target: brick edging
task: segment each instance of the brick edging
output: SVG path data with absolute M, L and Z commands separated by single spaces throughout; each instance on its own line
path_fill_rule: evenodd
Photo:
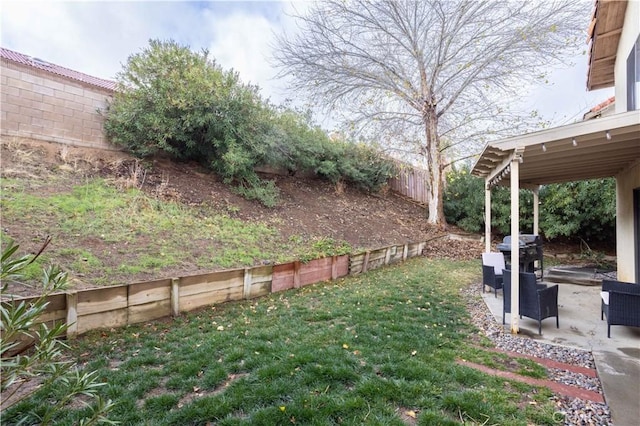
M 597 377 L 597 371 L 592 368 L 579 366 L 539 357 L 523 354 L 517 352 L 507 351 L 496 348 L 487 348 L 478 346 L 478 348 L 490 352 L 506 354 L 507 355 L 514 358 L 524 358 L 532 360 L 546 367 L 559 369 L 582 374 L 586 376 L 596 378 Z
M 522 376 L 515 373 L 495 369 L 479 364 L 474 363 L 464 360 L 456 360 L 457 364 L 475 369 L 484 373 L 508 379 L 526 383 L 530 385 L 548 388 L 555 393 L 566 396 L 590 401 L 598 403 L 604 403 L 604 397 L 599 393 L 547 380 L 538 379 L 526 376 Z

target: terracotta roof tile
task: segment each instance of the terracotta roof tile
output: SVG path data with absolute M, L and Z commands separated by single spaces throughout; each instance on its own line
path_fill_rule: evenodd
M 17 52 L 4 48 L 0 48 L 1 52 L 0 58 L 7 60 L 48 72 L 74 80 L 82 82 L 94 86 L 111 91 L 114 91 L 116 87 L 116 82 L 92 76 L 51 63 Z
M 591 108 L 590 112 L 594 113 L 599 111 L 612 104 L 615 100 L 615 96 L 612 96 L 612 97 Z

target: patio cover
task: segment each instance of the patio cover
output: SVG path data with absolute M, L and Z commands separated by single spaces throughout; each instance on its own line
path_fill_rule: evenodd
M 511 229 L 512 241 L 517 241 L 519 233 L 519 200 L 518 193 L 520 188 L 532 189 L 534 193 L 534 234 L 538 234 L 538 189 L 540 185 L 615 176 L 636 162 L 640 161 L 640 112 L 632 111 L 536 132 L 488 143 L 473 168 L 471 174 L 485 179 L 486 185 L 485 217 L 486 251 L 490 251 L 491 237 L 490 229 L 491 219 L 490 189 L 497 185 L 509 186 L 511 190 Z M 512 268 L 512 282 L 514 286 L 512 296 L 511 333 L 518 333 L 518 269 Z M 511 253 L 511 265 L 518 265 L 518 251 L 514 249 Z

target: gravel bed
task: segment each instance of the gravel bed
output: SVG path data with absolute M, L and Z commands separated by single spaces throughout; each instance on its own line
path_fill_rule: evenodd
M 598 426 L 613 426 L 609 409 L 606 404 L 595 403 L 575 398 L 557 396 L 553 398 L 560 414 L 564 419 L 563 425 Z
M 501 350 L 539 357 L 582 367 L 595 368 L 595 362 L 591 352 L 586 350 L 542 343 L 525 336 L 515 336 L 505 332 L 504 326 L 496 321 L 485 303 L 479 303 L 478 296 L 479 283 L 474 284 L 462 291 L 470 315 L 474 325 Z M 558 410 L 559 421 L 564 420 L 563 425 L 601 425 L 606 426 L 613 425 L 609 408 L 607 404 L 594 403 L 590 401 L 556 395 L 552 398 Z M 568 371 L 550 368 L 548 371 L 550 380 L 603 394 L 602 387 L 599 379 Z
M 549 379 L 560 383 L 575 386 L 602 394 L 603 392 L 600 380 L 596 377 L 592 377 L 574 372 L 570 372 L 566 370 L 553 368 L 547 368 L 549 375 Z

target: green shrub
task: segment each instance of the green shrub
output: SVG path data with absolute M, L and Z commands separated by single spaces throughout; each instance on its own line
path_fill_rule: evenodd
M 241 84 L 237 73 L 224 70 L 208 57 L 208 52 L 196 53 L 172 41 L 165 42 L 151 40 L 149 46 L 140 53 L 130 56 L 122 71 L 117 76 L 119 89 L 105 111 L 105 132 L 112 142 L 124 147 L 137 156 L 150 156 L 162 151 L 179 160 L 196 160 L 215 171 L 228 182 L 255 182 L 259 179 L 254 170 L 255 165 L 263 162 L 268 147 L 263 144 L 270 114 L 259 96 L 257 87 Z
M 3 244 L 0 266 L 0 297 L 4 301 L 0 306 L 1 329 L 0 340 L 0 389 L 5 400 L 3 410 L 12 407 L 12 413 L 8 415 L 3 411 L 3 424 L 37 424 L 44 425 L 57 424 L 60 411 L 73 403 L 81 402 L 87 409 L 81 415 L 80 424 L 87 425 L 103 423 L 113 424 L 107 416 L 114 406 L 111 400 L 106 400 L 97 392 L 104 384 L 94 371 L 83 372 L 71 361 L 67 360 L 63 350 L 68 346 L 61 340 L 68 328 L 67 324 L 59 322 L 52 324 L 41 322 L 47 313 L 48 296 L 65 288 L 67 283 L 67 274 L 57 267 L 51 266 L 42 270 L 42 280 L 39 295 L 31 300 L 16 300 L 9 292 L 9 283 L 24 284 L 24 271 L 45 249 L 50 240 L 47 240 L 38 254 L 16 257 L 19 246 L 10 241 Z M 35 405 L 23 400 L 37 390 L 43 403 Z M 26 385 L 30 382 L 35 383 L 31 391 Z M 33 348 L 29 350 L 27 342 L 32 342 Z
M 564 237 L 573 237 L 580 238 L 588 242 L 595 241 L 615 241 L 616 211 L 616 199 L 615 180 L 611 178 L 576 182 L 548 185 L 541 188 L 540 195 L 542 201 L 540 223 L 541 229 L 547 238 Z
M 312 172 L 332 183 L 344 182 L 362 190 L 375 192 L 381 189 L 396 172 L 394 164 L 381 154 L 376 148 L 362 144 L 351 143 L 343 139 L 329 138 L 326 133 L 312 122 L 310 113 L 297 111 L 282 107 L 273 109 L 272 126 L 268 143 L 272 148 L 266 159 L 270 165 L 288 170 L 292 174 L 299 171 Z
M 615 181 L 610 178 L 541 186 L 539 197 L 541 205 L 540 212 L 540 231 L 543 236 L 549 239 L 560 237 L 580 238 L 586 241 L 612 241 L 615 237 Z M 468 169 L 447 173 L 447 186 L 444 196 L 444 209 L 447 222 L 456 225 L 466 231 L 479 233 L 484 231 L 484 180 L 471 176 Z M 510 234 L 510 193 L 508 188 L 498 187 L 492 189 L 492 232 L 503 235 Z M 520 190 L 520 214 L 521 232 L 532 232 L 533 197 L 530 191 Z
M 237 73 L 224 70 L 209 58 L 207 51 L 196 53 L 172 41 L 151 40 L 149 46 L 140 53 L 130 56 L 122 71 L 117 76 L 119 89 L 105 111 L 105 133 L 111 141 L 124 147 L 136 156 L 144 157 L 163 152 L 177 160 L 196 160 L 214 171 L 228 183 L 234 183 L 238 193 L 269 206 L 276 206 L 278 199 L 278 193 L 273 183 L 263 183 L 255 172 L 255 166 L 266 164 L 287 169 L 292 173 L 299 171 L 312 171 L 334 183 L 341 181 L 368 191 L 378 191 L 394 173 L 393 165 L 372 148 L 340 141 L 332 141 L 322 129 L 312 123 L 310 113 L 297 111 L 286 107 L 274 107 L 259 97 L 258 87 L 242 84 Z
M 274 207 L 277 205 L 279 198 L 279 190 L 273 181 L 254 181 L 256 182 L 246 183 L 235 188 L 235 192 L 249 200 L 257 200 L 267 207 Z
M 484 214 L 485 210 L 484 203 L 485 197 L 484 180 L 471 175 L 468 167 L 458 171 L 452 171 L 447 174 L 447 185 L 444 195 L 444 211 L 447 222 L 455 225 L 468 232 L 480 233 L 484 231 L 485 221 Z M 492 233 L 503 235 L 510 234 L 511 213 L 510 208 L 510 189 L 505 187 L 496 187 L 492 189 L 492 204 L 491 208 L 492 220 Z M 532 232 L 533 216 L 533 195 L 528 191 L 520 190 L 520 223 L 521 232 Z

